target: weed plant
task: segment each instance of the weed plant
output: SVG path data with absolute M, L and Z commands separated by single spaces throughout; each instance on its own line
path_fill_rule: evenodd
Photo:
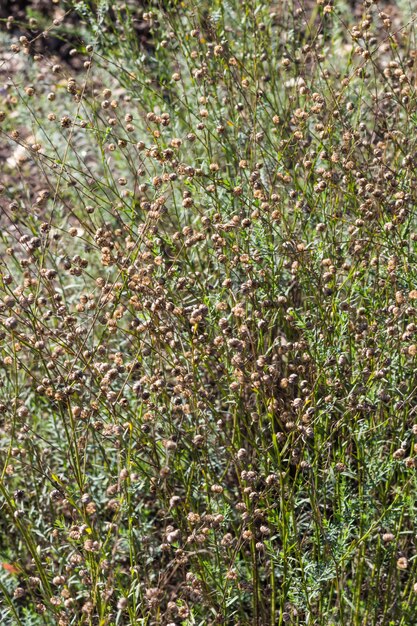
M 169 0 L 158 2 L 33 2 L 25 15 L 17 10 L 1 22 L 0 170 L 0 622 L 12 626 L 282 626 L 413 626 L 417 623 L 416 480 L 417 454 L 417 216 L 417 51 L 415 19 L 406 2 L 343 1 Z

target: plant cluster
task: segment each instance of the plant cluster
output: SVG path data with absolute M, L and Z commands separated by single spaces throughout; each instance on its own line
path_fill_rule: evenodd
M 413 626 L 417 604 L 417 429 L 416 404 L 417 312 L 417 113 L 417 51 L 415 19 L 404 3 L 356 2 L 354 12 L 346 1 L 174 0 L 160 2 L 57 1 L 32 3 L 26 13 L 12 13 L 0 22 L 0 125 L 2 166 L 0 176 L 0 615 L 3 624 L 76 626 L 267 626 L 280 625 Z

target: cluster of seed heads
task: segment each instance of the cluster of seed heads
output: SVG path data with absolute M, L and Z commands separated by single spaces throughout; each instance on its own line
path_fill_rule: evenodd
M 328 622 L 352 623 L 349 611 L 379 586 L 411 606 L 416 589 L 414 522 L 408 512 L 398 513 L 399 491 L 410 496 L 417 464 L 417 422 L 414 410 L 417 345 L 416 205 L 415 76 L 417 57 L 409 46 L 414 26 L 394 30 L 395 18 L 368 0 L 342 38 L 347 58 L 327 60 L 328 36 L 340 16 L 334 3 L 318 2 L 312 14 L 307 2 L 290 10 L 259 5 L 259 14 L 242 21 L 242 4 L 232 1 L 228 17 L 213 9 L 159 9 L 139 14 L 154 48 L 142 67 L 132 62 L 130 46 L 140 44 L 124 23 L 130 3 L 114 18 L 120 55 L 112 55 L 102 42 L 70 49 L 70 63 L 37 48 L 37 21 L 29 20 L 24 34 L 17 33 L 13 15 L 5 21 L 12 59 L 32 57 L 33 66 L 7 85 L 1 102 L 0 131 L 10 149 L 9 164 L 0 176 L 0 418 L 3 477 L 0 493 L 13 547 L 22 546 L 10 601 L 69 626 L 74 618 L 90 624 L 192 624 L 196 614 L 208 624 L 309 623 L 326 607 Z M 343 584 L 360 558 L 363 567 L 382 562 L 380 579 L 373 573 L 369 588 Z M 352 518 L 365 508 L 371 521 L 354 536 Z M 398 617 L 385 604 L 373 623 Z M 63 16 L 42 37 L 66 24 Z

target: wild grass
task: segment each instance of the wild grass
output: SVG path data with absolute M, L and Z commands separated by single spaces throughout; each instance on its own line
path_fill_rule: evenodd
M 139 2 L 84 1 L 34 5 L 1 21 L 0 218 L 0 606 L 1 624 L 79 626 L 270 626 L 283 624 L 325 626 L 414 626 L 417 602 L 416 535 L 416 383 L 417 327 L 416 28 L 412 7 L 378 2 L 333 2 L 236 0 Z

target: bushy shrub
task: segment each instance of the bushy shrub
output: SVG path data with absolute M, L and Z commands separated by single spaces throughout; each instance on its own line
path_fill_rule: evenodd
M 0 608 L 4 625 L 157 625 L 414 625 L 416 604 L 416 299 L 416 21 L 405 6 L 364 1 L 353 8 L 344 2 L 232 0 L 117 2 L 34 2 L 2 21 L 1 73 L 0 320 Z

